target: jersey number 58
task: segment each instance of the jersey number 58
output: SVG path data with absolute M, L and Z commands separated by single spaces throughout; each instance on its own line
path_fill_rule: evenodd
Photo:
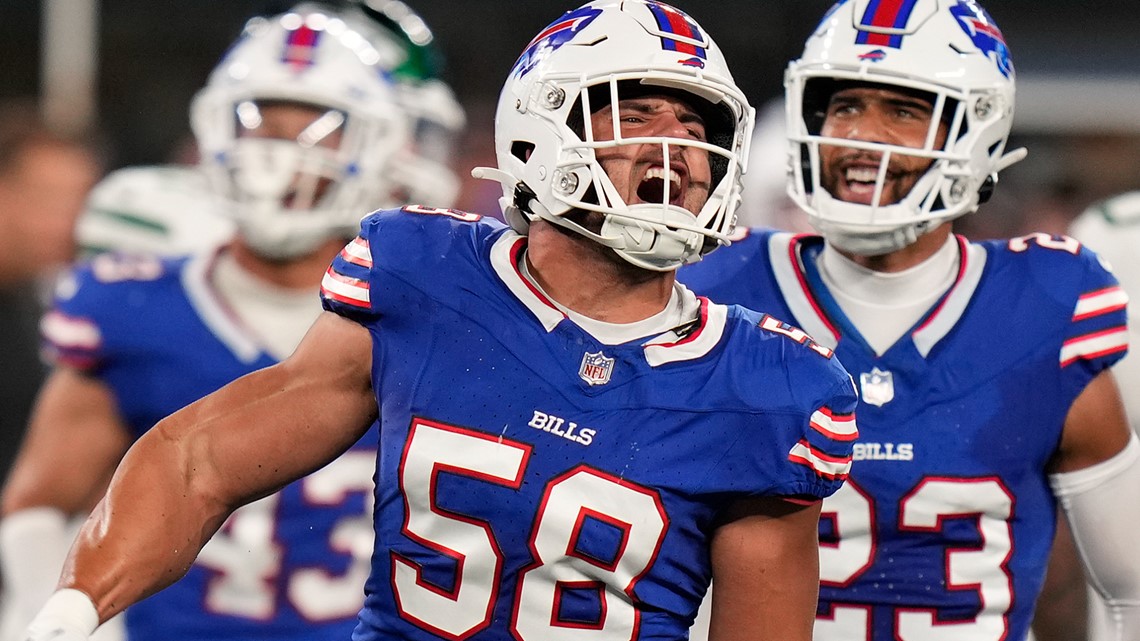
M 582 465 L 547 483 L 537 515 L 519 521 L 534 523 L 528 544 L 535 563 L 523 570 L 515 587 L 512 627 L 517 638 L 527 641 L 556 641 L 578 639 L 631 639 L 638 625 L 638 612 L 615 589 L 630 593 L 660 548 L 668 522 L 660 497 L 654 492 Z M 441 472 L 466 476 L 500 486 L 520 488 L 531 451 L 531 446 L 448 425 L 418 419 L 412 426 L 400 469 L 400 488 L 407 505 L 403 534 L 430 549 L 455 560 L 457 576 L 450 591 L 423 580 L 421 566 L 394 551 L 391 555 L 392 576 L 399 609 L 404 618 L 447 639 L 465 639 L 490 625 L 499 590 L 512 588 L 501 584 L 504 557 L 487 522 L 440 509 L 436 502 L 437 477 Z M 585 519 L 598 519 L 621 532 L 621 544 L 614 558 L 603 560 L 576 553 L 580 526 Z M 564 590 L 589 590 L 598 595 L 600 616 L 595 622 L 564 621 L 555 610 Z

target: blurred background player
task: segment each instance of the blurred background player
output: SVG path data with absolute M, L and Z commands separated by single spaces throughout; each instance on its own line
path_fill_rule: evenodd
M 88 193 L 103 171 L 102 153 L 87 134 L 66 134 L 45 122 L 32 101 L 14 100 L 0 103 L 0 483 L 6 478 L 22 439 L 35 396 L 48 371 L 39 354 L 38 322 L 49 300 L 51 279 L 75 257 L 74 226 Z M 10 599 L 0 596 L 0 605 Z
M 1140 318 L 1136 311 L 1136 304 L 1140 299 L 1140 254 L 1136 251 L 1140 244 L 1140 191 L 1120 194 L 1091 206 L 1072 223 L 1068 234 L 1092 249 L 1111 266 L 1121 285 L 1128 295 L 1130 318 Z M 1140 433 L 1140 358 L 1131 352 L 1112 367 L 1120 385 L 1126 410 L 1132 429 Z M 1089 640 L 1094 641 L 1109 641 L 1113 639 L 1110 615 L 1099 595 L 1105 588 L 1094 584 L 1089 592 Z M 1140 326 L 1133 321 L 1128 327 L 1130 344 L 1140 344 Z M 1134 546 L 1120 553 L 1140 554 Z
M 396 151 L 398 158 L 389 164 L 387 182 L 392 192 L 386 203 L 431 203 L 435 206 L 453 206 L 459 194 L 460 181 L 450 163 L 465 125 L 465 114 L 448 85 L 442 80 L 443 60 L 429 27 L 409 6 L 399 0 L 336 0 L 317 4 L 302 3 L 293 8 L 303 12 L 307 6 L 324 6 L 373 26 L 366 35 L 378 65 L 395 86 L 397 100 L 411 122 L 412 143 Z M 234 233 L 234 219 L 218 200 L 203 169 L 212 166 L 212 159 L 204 158 L 190 164 L 130 167 L 115 171 L 97 185 L 78 224 L 77 239 L 82 254 L 89 255 L 105 251 L 158 254 L 173 256 L 216 247 L 228 241 Z
M 374 42 L 389 42 L 378 22 L 361 12 L 307 4 L 285 14 L 253 19 L 192 102 L 192 127 L 202 155 L 203 183 L 188 169 L 141 169 L 120 173 L 96 199 L 114 213 L 130 212 L 153 224 L 139 228 L 159 234 L 118 238 L 145 252 L 206 246 L 190 256 L 161 260 L 147 254 L 102 254 L 58 284 L 55 305 L 41 325 L 54 365 L 36 405 L 27 439 L 3 495 L 0 552 L 15 611 L 4 621 L 14 639 L 52 590 L 72 535 L 67 519 L 86 514 L 101 496 L 107 480 L 128 447 L 162 417 L 241 376 L 287 358 L 321 310 L 317 288 L 329 262 L 356 230 L 362 213 L 392 200 L 404 186 L 393 168 L 415 151 L 402 96 Z M 349 638 L 361 603 L 371 550 L 373 441 L 350 450 L 318 471 L 233 514 L 177 586 L 136 605 L 126 615 L 127 637 L 138 639 L 258 638 L 263 639 Z M 234 222 L 233 241 L 198 228 L 162 225 L 221 212 Z M 124 180 L 134 186 L 116 192 Z
M 74 227 L 88 193 L 102 172 L 102 158 L 92 143 L 79 136 L 65 135 L 46 126 L 32 105 L 19 100 L 0 104 L 0 338 L 0 479 L 1 483 L 16 453 L 36 391 L 46 372 L 39 358 L 37 325 L 49 295 L 51 279 L 75 258 Z
M 858 382 L 860 437 L 849 482 L 824 504 L 821 520 L 821 589 L 815 640 L 1020 639 L 1027 635 L 1054 533 L 1056 504 L 1061 503 L 1086 554 L 1086 569 L 1114 601 L 1114 638 L 1140 639 L 1140 563 L 1129 549 L 1140 526 L 1140 511 L 1120 509 L 1140 502 L 1140 445 L 1128 427 L 1110 366 L 1126 352 L 1125 295 L 1096 255 L 1068 239 L 1041 234 L 975 244 L 951 233 L 952 222 L 988 200 L 1000 171 L 1025 155 L 1023 150 L 1005 151 L 1014 109 L 1014 71 L 1008 48 L 994 20 L 972 0 L 925 0 L 889 4 L 866 0 L 845 0 L 832 7 L 787 72 L 789 192 L 822 236 L 798 236 L 758 229 L 679 275 L 695 291 L 781 316 L 836 353 Z

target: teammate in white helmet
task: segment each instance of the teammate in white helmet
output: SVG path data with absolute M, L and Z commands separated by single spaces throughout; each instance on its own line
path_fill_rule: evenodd
M 383 203 L 431 203 L 437 206 L 452 206 L 459 196 L 459 179 L 450 163 L 467 119 L 449 86 L 441 78 L 443 61 L 429 26 L 407 5 L 399 0 L 355 0 L 338 4 L 302 3 L 292 9 L 297 12 L 336 11 L 339 16 L 367 26 L 360 34 L 369 39 L 369 55 L 395 86 L 395 97 L 411 123 L 412 142 L 393 152 L 398 158 L 387 165 L 385 181 L 391 192 Z M 213 166 L 212 158 L 203 158 L 201 165 L 166 165 L 129 167 L 110 173 L 91 193 L 85 212 L 76 226 L 78 248 L 87 256 L 109 251 L 175 256 L 215 248 L 231 239 L 235 229 L 233 212 L 218 196 L 202 169 Z
M 786 73 L 789 190 L 820 236 L 755 230 L 678 276 L 688 285 L 718 301 L 739 303 L 778 315 L 836 353 L 858 383 L 860 436 L 849 481 L 823 505 L 820 527 L 821 590 L 814 635 L 817 641 L 864 639 L 871 641 L 1025 639 L 1053 540 L 1058 502 L 1064 510 L 1085 556 L 1085 568 L 1113 603 L 1115 639 L 1140 639 L 1140 560 L 1131 549 L 1140 523 L 1140 495 L 1140 444 L 1128 428 L 1111 367 L 1128 349 L 1124 292 L 1098 256 L 1071 239 L 1040 234 L 999 241 L 971 242 L 952 233 L 951 221 L 975 211 L 991 194 L 1000 171 L 1024 155 L 1005 148 L 1014 112 L 1014 68 L 1008 47 L 992 18 L 974 0 L 842 0 L 828 12 Z

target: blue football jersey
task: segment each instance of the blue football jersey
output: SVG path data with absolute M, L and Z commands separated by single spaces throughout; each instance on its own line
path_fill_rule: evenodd
M 1025 638 L 1042 581 L 1055 528 L 1055 506 L 1045 468 L 1057 447 L 1069 406 L 1089 381 L 1126 353 L 1125 294 L 1094 254 L 1071 239 L 1038 234 L 1012 240 L 971 243 L 957 236 L 960 266 L 955 284 L 914 327 L 883 354 L 875 354 L 844 315 L 820 278 L 815 263 L 824 243 L 820 237 L 757 230 L 681 272 L 679 278 L 701 295 L 762 310 L 797 326 L 835 352 L 859 385 L 859 435 L 850 478 L 841 490 L 824 502 L 821 524 L 821 591 L 815 638 L 820 641 L 1000 640 Z
M 412 207 L 367 216 L 359 237 L 346 247 L 326 274 L 323 291 L 326 308 L 362 324 L 372 332 L 373 382 L 381 412 L 375 556 L 355 641 L 451 639 L 683 639 L 710 580 L 708 541 L 719 513 L 736 498 L 764 496 L 822 498 L 838 490 L 846 474 L 856 430 L 852 412 L 856 400 L 850 378 L 824 348 L 784 325 L 738 307 L 712 304 L 680 289 L 699 311 L 698 319 L 663 334 L 616 345 L 603 344 L 552 305 L 518 270 L 527 241 L 496 221 L 463 212 Z
M 372 544 L 373 471 L 375 463 L 375 433 L 331 464 L 268 497 L 236 511 L 204 549 L 187 575 L 170 587 L 130 607 L 125 615 L 128 637 L 141 640 L 198 641 L 205 639 L 259 639 L 285 641 L 350 638 L 362 602 Z M 57 287 L 57 300 L 42 324 L 46 345 L 56 361 L 78 367 L 103 381 L 112 390 L 121 415 L 136 439 L 166 416 L 243 375 L 274 363 L 210 287 L 207 275 L 213 256 L 161 261 L 155 258 L 102 255 L 75 271 Z

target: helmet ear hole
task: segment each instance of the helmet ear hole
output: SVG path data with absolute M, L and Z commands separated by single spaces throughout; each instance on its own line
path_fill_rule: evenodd
M 534 143 L 520 140 L 516 140 L 511 143 L 510 149 L 512 156 L 513 156 L 525 164 L 529 159 L 536 147 Z
M 989 175 L 983 182 L 978 191 L 978 204 L 984 204 L 990 200 L 996 187 L 996 181 L 993 175 Z

